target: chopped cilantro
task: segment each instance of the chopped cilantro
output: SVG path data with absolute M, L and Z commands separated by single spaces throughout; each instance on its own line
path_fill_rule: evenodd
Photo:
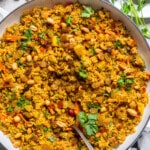
M 121 78 L 117 80 L 118 85 L 121 87 L 125 85 L 125 83 L 124 79 Z
M 32 34 L 31 29 L 27 29 L 24 33 L 23 36 L 24 36 L 28 39 L 21 41 L 21 46 L 19 47 L 23 50 L 25 50 L 27 48 L 27 44 L 29 40 L 30 42 L 32 38 Z
M 45 34 L 46 33 L 42 32 L 38 34 L 39 38 L 42 38 L 40 39 L 44 38 Z
M 131 88 L 131 85 L 134 83 L 134 79 L 132 78 L 127 78 L 127 75 L 123 73 L 122 75 L 121 73 L 121 79 L 120 77 L 117 81 L 119 87 L 125 87 L 128 92 Z
M 17 106 L 22 108 L 26 105 L 31 105 L 31 101 L 28 100 L 23 97 L 21 97 L 17 102 Z
M 80 77 L 84 78 L 84 79 L 88 77 L 88 73 L 83 71 L 79 71 L 79 73 Z
M 18 66 L 21 66 L 25 67 L 27 65 L 24 63 L 20 61 L 22 60 L 19 59 L 16 61 Z
M 115 41 L 117 42 L 114 42 L 114 46 L 117 48 L 121 48 L 122 45 L 121 44 L 119 41 Z
M 6 108 L 7 113 L 8 112 L 12 112 L 14 109 L 11 105 L 10 106 Z
M 98 131 L 98 127 L 96 123 L 98 116 L 98 114 L 96 113 L 93 114 L 93 113 L 86 114 L 85 112 L 81 111 L 80 113 L 79 111 L 78 120 L 80 124 L 85 130 L 87 135 L 90 136 L 96 134 Z
M 51 136 L 49 136 L 48 139 L 49 140 L 52 142 L 53 142 L 57 139 Z
M 79 121 L 81 125 L 85 123 L 87 121 L 87 117 L 85 113 L 86 112 L 81 111 L 78 116 L 78 121 Z
M 32 37 L 32 34 L 31 29 L 27 29 L 24 33 L 23 35 L 28 38 L 26 39 L 29 41 L 30 41 Z
M 71 16 L 67 16 L 66 20 L 66 24 L 70 26 L 71 25 L 72 17 Z
M 95 104 L 92 103 L 88 104 L 88 106 L 89 110 L 91 108 L 95 108 L 99 110 L 100 110 L 100 105 L 99 104 Z
M 80 67 L 79 65 L 79 70 L 77 72 L 80 77 L 84 79 L 86 79 L 88 76 L 88 72 L 87 72 L 85 67 L 84 66 L 82 61 Z
M 94 14 L 94 10 L 89 6 L 84 6 L 81 14 L 81 17 L 86 18 L 92 17 L 90 16 Z

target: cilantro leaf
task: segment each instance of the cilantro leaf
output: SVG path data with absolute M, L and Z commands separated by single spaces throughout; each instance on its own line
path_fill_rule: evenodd
M 23 35 L 28 38 L 26 39 L 29 41 L 30 41 L 32 37 L 32 34 L 31 29 L 27 29 L 24 33 Z
M 133 84 L 134 82 L 134 80 L 129 78 L 128 77 L 125 81 L 126 84 Z
M 71 25 L 72 17 L 71 16 L 67 16 L 66 21 L 67 26 L 68 25 Z
M 143 27 L 145 28 L 141 29 L 142 34 L 147 38 L 149 38 L 150 40 L 150 33 L 148 29 L 149 28 Z
M 139 0 L 139 3 L 137 9 L 139 11 L 141 11 L 143 7 L 144 7 L 146 3 L 145 0 Z
M 31 105 L 31 101 L 28 100 L 23 97 L 21 97 L 17 102 L 17 106 L 22 108 L 26 105 Z
M 121 87 L 125 85 L 125 83 L 124 79 L 121 78 L 117 80 L 118 85 Z
M 117 48 L 121 48 L 122 45 L 121 44 L 119 41 L 115 41 L 117 42 L 114 42 L 114 46 Z
M 52 142 L 53 142 L 57 139 L 51 136 L 49 136 L 48 139 L 49 140 Z
M 98 118 L 98 114 L 96 113 L 92 113 L 86 114 L 86 113 L 82 111 L 83 112 L 79 112 L 78 119 L 78 120 L 80 124 L 85 130 L 86 134 L 89 136 L 96 134 L 98 131 L 98 124 L 97 126 L 96 122 Z
M 45 32 L 42 32 L 38 34 L 39 38 L 43 39 L 45 35 Z
M 89 114 L 88 115 L 88 120 L 95 120 L 96 121 L 98 117 L 98 116 L 97 112 L 96 114 L 94 113 L 95 114 L 91 113 Z
M 81 125 L 85 123 L 87 121 L 87 117 L 85 113 L 86 112 L 81 111 L 80 113 L 79 111 L 78 120 Z
M 91 136 L 97 133 L 98 131 L 98 126 L 95 124 L 85 124 L 84 127 L 87 135 L 90 136 Z
M 90 16 L 94 14 L 94 10 L 89 6 L 85 6 L 83 8 L 85 9 L 82 10 L 81 17 L 86 18 L 92 17 Z
M 99 110 L 100 110 L 100 108 L 99 104 L 95 104 L 92 103 L 88 104 L 88 106 L 89 110 L 91 108 L 95 108 Z
M 8 112 L 12 112 L 14 109 L 11 105 L 10 106 L 6 108 L 7 113 Z
M 130 10 L 130 5 L 126 2 L 124 2 L 122 6 L 121 11 L 125 13 L 125 14 L 129 14 Z
M 84 71 L 79 71 L 79 76 L 85 79 L 86 78 L 88 77 L 88 73 Z

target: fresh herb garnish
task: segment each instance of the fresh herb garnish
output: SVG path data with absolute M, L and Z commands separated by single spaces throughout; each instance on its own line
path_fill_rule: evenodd
M 117 82 L 119 87 L 123 87 L 125 84 L 125 83 L 124 79 L 121 78 L 117 80 Z
M 130 10 L 130 4 L 129 6 L 127 2 L 124 2 L 121 8 L 121 11 L 125 13 L 125 14 L 129 14 Z
M 22 108 L 26 105 L 31 105 L 31 101 L 27 100 L 25 97 L 21 97 L 17 102 L 17 106 Z
M 148 38 L 149 40 L 150 38 L 150 31 L 149 31 L 144 18 L 143 15 L 143 8 L 145 5 L 145 0 L 139 0 L 138 2 L 138 6 L 136 7 L 133 1 L 134 0 L 125 0 L 127 1 L 123 1 L 119 2 L 121 3 L 121 11 L 127 15 L 129 15 L 129 16 L 136 24 L 140 29 L 144 37 Z M 114 4 L 114 0 L 112 0 L 112 4 Z
M 91 108 L 95 108 L 99 110 L 100 110 L 100 105 L 99 104 L 95 104 L 92 103 L 88 104 L 88 106 L 89 110 Z
M 72 17 L 71 16 L 67 16 L 66 20 L 66 24 L 70 26 L 71 25 Z
M 137 9 L 138 11 L 142 11 L 143 7 L 144 7 L 146 2 L 144 1 L 146 0 L 141 0 L 137 1 L 139 2 Z
M 57 139 L 51 136 L 49 136 L 48 139 L 49 140 L 52 142 L 53 142 Z
M 45 34 L 46 33 L 42 32 L 38 34 L 38 37 L 42 39 L 44 38 Z
M 94 10 L 89 6 L 84 6 L 81 14 L 81 17 L 86 18 L 92 17 L 90 16 L 94 14 Z
M 52 129 L 51 128 L 43 127 L 43 132 L 52 132 Z
M 109 97 L 110 95 L 110 93 L 106 92 L 103 94 L 105 97 Z
M 91 136 L 97 133 L 98 131 L 98 125 L 96 123 L 98 116 L 98 114 L 97 113 L 91 114 L 93 113 L 86 114 L 85 112 L 81 111 L 80 113 L 79 111 L 78 120 L 79 122 L 82 127 L 84 128 L 87 135 L 87 136 Z
M 86 121 L 87 123 L 87 114 L 86 116 L 85 112 L 80 112 L 78 116 L 78 120 L 81 125 L 83 125 Z
M 47 110 L 44 114 L 47 119 L 50 114 Z
M 94 47 L 91 47 L 90 50 L 91 55 L 94 56 L 96 54 L 95 49 Z
M 144 27 L 146 28 L 142 28 L 141 31 L 144 36 L 144 37 L 149 38 L 150 38 L 150 33 L 148 29 L 149 28 Z
M 86 78 L 88 77 L 88 73 L 84 71 L 79 71 L 79 76 L 85 79 Z
M 24 34 L 22 35 L 26 37 L 28 41 L 31 41 L 32 35 L 31 29 L 27 29 L 24 33 Z
M 27 65 L 24 63 L 20 61 L 22 60 L 19 59 L 16 61 L 18 66 L 21 66 L 25 67 Z
M 12 112 L 14 109 L 11 105 L 10 106 L 6 108 L 7 113 L 8 112 Z
M 23 36 L 24 36 L 28 39 L 21 41 L 21 46 L 19 47 L 23 50 L 26 49 L 28 44 L 27 44 L 30 40 L 31 42 L 32 36 L 32 34 L 31 29 L 27 29 L 24 33 Z
M 125 80 L 125 84 L 128 85 L 135 83 L 133 82 L 135 81 L 131 78 L 126 78 Z
M 81 65 L 80 65 L 78 70 L 76 71 L 81 78 L 86 79 L 88 77 L 88 73 L 84 65 L 83 66 L 83 62 L 81 62 Z
M 131 88 L 131 86 L 134 82 L 134 79 L 133 78 L 129 78 L 126 76 L 127 75 L 123 73 L 121 76 L 122 77 L 118 79 L 117 82 L 119 87 L 125 87 L 128 92 Z
M 112 0 L 110 1 L 114 4 L 116 0 Z
M 121 44 L 119 41 L 115 41 L 117 42 L 114 42 L 114 46 L 117 48 L 121 48 L 122 45 Z

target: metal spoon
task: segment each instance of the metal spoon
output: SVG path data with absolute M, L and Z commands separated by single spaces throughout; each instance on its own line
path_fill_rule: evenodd
M 87 139 L 83 134 L 79 128 L 75 125 L 73 125 L 73 127 L 83 140 L 88 148 L 90 150 L 94 150 L 93 146 L 91 145 Z

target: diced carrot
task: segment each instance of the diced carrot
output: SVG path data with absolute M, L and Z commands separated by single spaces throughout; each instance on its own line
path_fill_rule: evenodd
M 5 115 L 1 113 L 0 114 L 0 118 L 1 122 L 3 122 L 5 124 L 7 116 L 8 115 Z
M 106 24 L 101 24 L 98 26 L 102 29 L 104 29 L 106 26 Z
M 149 80 L 150 78 L 150 73 L 147 73 L 146 75 L 148 78 Z
M 101 33 L 100 27 L 99 26 L 95 26 L 95 28 L 94 28 L 97 33 Z
M 15 86 L 10 84 L 9 84 L 5 84 L 4 83 L 3 88 L 11 88 Z
M 80 109 L 79 103 L 75 102 L 75 109 L 74 111 L 77 117 L 78 113 L 79 115 Z
M 132 39 L 130 40 L 129 40 L 127 44 L 129 44 L 127 45 L 134 47 L 132 46 L 136 46 L 136 41 Z
M 94 35 L 90 34 L 86 34 L 85 36 L 85 40 L 89 41 L 90 40 L 94 38 Z
M 35 36 L 33 39 L 37 41 L 39 40 L 38 36 Z
M 63 108 L 63 102 L 61 101 L 60 100 L 57 104 L 58 108 L 61 109 Z
M 3 69 L 3 65 L 4 64 L 0 63 L 0 71 L 4 70 Z
M 46 49 L 44 47 L 40 47 L 40 51 L 43 52 L 45 52 Z
M 100 132 L 101 133 L 108 132 L 108 129 L 104 128 L 105 129 L 101 129 Z
M 115 33 L 113 31 L 109 30 L 105 30 L 105 33 L 111 35 L 115 35 Z
M 22 119 L 20 120 L 23 120 L 26 124 L 28 122 L 21 113 L 17 115 Z
M 53 116 L 55 113 L 54 109 L 50 107 L 47 107 L 49 111 Z
M 12 42 L 14 42 L 22 38 L 21 37 L 20 35 L 6 35 L 4 38 L 4 40 Z

